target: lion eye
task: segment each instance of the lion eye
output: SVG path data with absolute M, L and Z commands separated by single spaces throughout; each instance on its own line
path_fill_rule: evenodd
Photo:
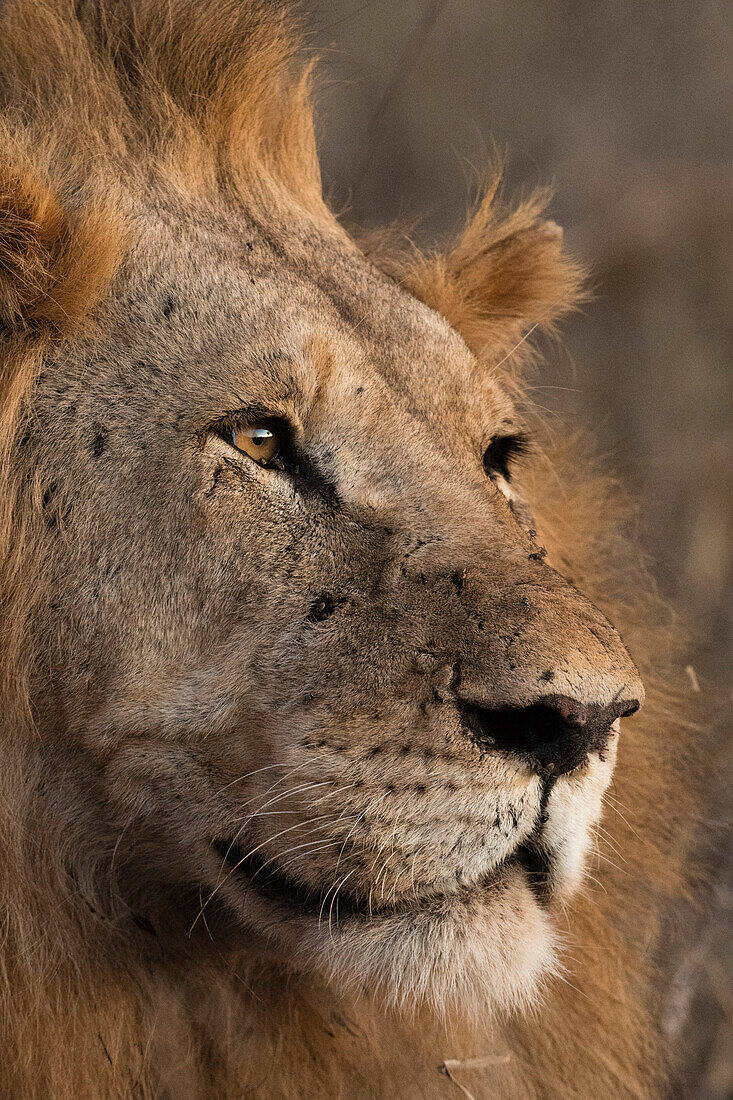
M 232 428 L 226 434 L 227 441 L 238 450 L 242 452 L 259 464 L 265 466 L 274 462 L 279 456 L 282 445 L 280 434 L 276 428 L 260 424 Z
M 484 470 L 494 485 L 508 501 L 510 509 L 519 523 L 528 529 L 533 538 L 536 530 L 536 524 L 530 508 L 524 500 L 516 491 L 511 483 L 511 467 L 514 460 L 527 452 L 530 446 L 528 438 L 521 433 L 508 436 L 497 436 L 492 440 L 484 453 L 483 460 Z
M 494 479 L 500 478 L 507 482 L 511 481 L 511 464 L 513 460 L 523 455 L 528 449 L 528 441 L 525 435 L 518 434 L 507 436 L 498 436 L 492 440 L 483 455 L 483 463 L 486 474 Z

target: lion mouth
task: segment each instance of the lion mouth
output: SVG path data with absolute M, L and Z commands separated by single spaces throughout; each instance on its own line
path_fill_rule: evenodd
M 337 917 L 375 920 L 381 917 L 410 912 L 429 905 L 444 896 L 444 892 L 436 888 L 417 898 L 413 895 L 395 900 L 375 902 L 371 897 L 340 891 L 336 900 L 333 888 L 326 890 L 306 884 L 282 871 L 273 861 L 256 852 L 246 852 L 240 842 L 214 840 L 212 845 L 223 864 L 245 892 L 253 890 L 271 904 L 296 911 L 300 917 L 307 915 L 318 921 L 334 907 Z M 521 868 L 537 901 L 545 905 L 551 896 L 552 868 L 550 855 L 535 843 L 523 842 L 497 867 L 493 868 L 470 885 L 461 886 L 455 893 L 472 896 L 497 883 L 510 868 Z
M 214 841 L 213 846 L 223 862 L 234 874 L 245 890 L 254 889 L 271 902 L 296 908 L 301 912 L 311 912 L 316 916 L 328 902 L 328 893 L 311 886 L 287 874 L 260 853 L 247 853 L 238 841 Z M 338 898 L 339 912 L 345 915 L 369 915 L 369 911 L 354 894 L 340 893 Z

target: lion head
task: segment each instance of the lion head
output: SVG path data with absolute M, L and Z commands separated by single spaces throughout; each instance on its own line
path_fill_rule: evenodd
M 306 83 L 292 71 L 291 37 L 257 5 L 209 5 L 215 28 L 183 2 L 160 27 L 155 3 L 11 4 L 4 6 L 3 91 L 5 105 L 0 313 L 7 334 L 3 379 L 4 575 L 7 716 L 25 827 L 12 843 L 16 872 L 35 843 L 32 863 L 83 920 L 91 913 L 114 928 L 116 957 L 134 958 L 151 932 L 174 958 L 191 958 L 210 939 L 224 958 L 245 954 L 344 988 L 373 990 L 393 1005 L 484 1013 L 530 1003 L 558 957 L 557 906 L 578 890 L 627 717 L 640 708 L 645 690 L 622 639 L 563 563 L 562 539 L 533 518 L 549 475 L 518 380 L 524 333 L 553 323 L 576 299 L 581 277 L 536 199 L 506 211 L 489 191 L 458 241 L 444 254 L 370 254 L 347 234 L 322 202 Z M 57 47 L 40 69 L 29 54 L 51 39 Z

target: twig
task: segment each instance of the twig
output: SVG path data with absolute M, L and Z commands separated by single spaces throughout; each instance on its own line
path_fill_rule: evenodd
M 444 1074 L 463 1094 L 469 1100 L 475 1100 L 473 1094 L 459 1081 L 455 1077 L 452 1071 L 459 1069 L 480 1069 L 488 1066 L 505 1065 L 511 1060 L 511 1054 L 501 1055 L 487 1055 L 463 1060 L 453 1059 L 447 1059 L 438 1066 L 438 1071 Z
M 368 126 L 365 141 L 366 155 L 355 177 L 352 187 L 353 192 L 358 191 L 362 184 L 372 163 L 376 149 L 375 139 L 378 131 L 393 99 L 402 85 L 407 82 L 431 33 L 446 0 L 432 0 L 410 36 L 396 63 L 393 75 L 374 112 Z
M 690 681 L 693 692 L 700 693 L 701 690 L 698 678 L 694 668 L 692 665 L 686 665 L 685 671 Z

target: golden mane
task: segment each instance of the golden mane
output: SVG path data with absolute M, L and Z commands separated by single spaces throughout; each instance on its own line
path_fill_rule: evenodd
M 270 176 L 307 208 L 320 207 L 320 178 L 313 134 L 309 67 L 301 62 L 298 23 L 282 4 L 253 0 L 235 4 L 220 0 L 201 5 L 192 0 L 173 0 L 163 8 L 153 0 L 42 0 L 32 3 L 14 0 L 3 6 L 0 48 L 0 102 L 11 125 L 27 137 L 35 159 L 41 154 L 50 173 L 67 173 L 79 188 L 88 169 L 97 179 L 102 172 L 139 181 L 145 173 L 166 166 L 194 190 L 219 189 L 245 179 L 251 190 L 254 177 Z
M 208 1065 L 206 1039 L 190 1036 L 177 1020 L 175 990 L 143 972 L 108 980 L 118 961 L 107 939 L 96 933 L 68 873 L 63 839 L 41 838 L 54 857 L 28 863 L 29 835 L 34 838 L 30 793 L 44 781 L 34 749 L 28 677 L 43 668 L 44 655 L 34 647 L 34 617 L 48 594 L 44 563 L 43 485 L 34 481 L 22 458 L 28 396 L 50 346 L 74 337 L 94 311 L 125 251 L 126 190 L 148 185 L 151 174 L 200 196 L 245 196 L 251 204 L 291 203 L 314 219 L 325 219 L 313 133 L 309 65 L 302 65 L 298 22 L 267 0 L 170 0 L 9 0 L 0 9 L 0 319 L 0 577 L 3 770 L 0 782 L 0 906 L 3 946 L 0 962 L 0 1034 L 3 1038 L 0 1093 L 24 1100 L 52 1086 L 54 1099 L 160 1094 L 145 1069 L 154 1056 L 147 1041 L 156 1025 L 173 1063 L 194 1046 L 212 1095 L 231 1095 L 233 1084 Z M 548 994 L 540 1019 L 508 1022 L 505 1033 L 515 1056 L 524 1058 L 535 1095 L 549 1095 L 561 1080 L 568 1100 L 593 1096 L 595 1057 L 623 1097 L 658 1095 L 664 1072 L 658 1021 L 662 988 L 652 958 L 666 908 L 689 892 L 690 810 L 696 803 L 697 752 L 676 632 L 629 534 L 630 512 L 615 481 L 595 472 L 581 442 L 548 442 L 527 494 L 535 501 L 549 553 L 619 626 L 648 684 L 642 736 L 627 741 L 614 778 L 611 817 L 598 847 L 604 892 L 581 898 L 570 906 L 574 925 L 568 983 Z M 427 257 L 375 248 L 374 262 L 450 320 L 478 353 L 487 342 L 511 347 L 525 321 L 546 325 L 574 304 L 582 274 L 572 262 L 558 267 L 558 237 L 542 223 L 535 200 L 497 221 L 491 191 L 451 251 Z M 219 1033 L 232 1047 L 236 1042 L 236 1016 L 225 1011 L 238 992 L 204 964 L 200 988 L 221 984 Z M 517 284 L 514 260 L 519 250 L 533 254 L 534 282 Z M 488 273 L 499 271 L 502 294 L 487 304 L 481 293 Z M 577 965 L 595 999 L 594 1012 L 571 974 Z M 32 1078 L 36 1050 L 43 1049 L 43 1080 Z M 622 1039 L 607 1051 L 605 1031 L 611 1025 Z M 302 1095 L 296 1068 L 292 1068 L 289 1096 Z

